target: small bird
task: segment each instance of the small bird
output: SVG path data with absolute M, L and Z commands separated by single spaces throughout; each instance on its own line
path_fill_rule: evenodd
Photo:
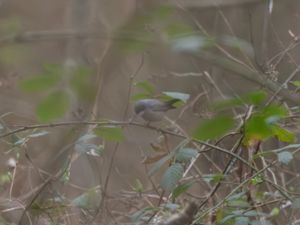
M 141 99 L 143 100 L 139 100 L 135 103 L 134 110 L 136 114 L 137 115 L 143 118 L 145 121 L 150 122 L 154 122 L 161 121 L 163 118 L 165 112 L 171 109 L 177 108 L 173 105 L 177 102 L 182 100 L 178 99 L 172 99 L 168 101 L 165 102 L 157 99 Z

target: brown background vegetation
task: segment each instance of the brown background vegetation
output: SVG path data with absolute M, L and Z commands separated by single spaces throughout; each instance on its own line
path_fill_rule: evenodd
M 43 37 L 35 36 L 12 39 L 10 42 L 0 41 L 0 51 L 12 45 L 23 50 L 9 62 L 0 61 L 0 115 L 11 113 L 1 119 L 9 126 L 32 124 L 37 122 L 35 108 L 41 96 L 25 94 L 18 88 L 17 81 L 40 72 L 43 64 L 48 63 L 62 64 L 66 67 L 73 63 L 90 66 L 95 71 L 92 82 L 97 93 L 95 102 L 86 102 L 73 98 L 71 111 L 62 120 L 79 120 L 99 119 L 126 120 L 132 116 L 132 103 L 127 96 L 139 92 L 132 84 L 138 81 L 147 80 L 154 85 L 158 94 L 162 91 L 176 91 L 190 94 L 192 100 L 202 93 L 207 93 L 200 97 L 192 107 L 188 108 L 180 118 L 177 118 L 182 109 L 177 109 L 167 114 L 170 120 L 174 120 L 189 133 L 201 119 L 210 117 L 211 113 L 207 107 L 209 102 L 222 97 L 215 89 L 213 84 L 204 73 L 206 70 L 225 96 L 231 96 L 259 88 L 259 86 L 236 75 L 198 59 L 173 52 L 162 44 L 149 49 L 145 52 L 125 53 L 120 48 L 116 39 L 112 38 L 120 29 L 138 19 L 161 1 L 105 0 L 53 0 L 49 1 L 33 0 L 2 0 L 0 7 L 0 22 L 15 17 L 20 21 L 21 27 L 18 34 L 22 35 L 27 32 L 42 33 Z M 217 1 L 191 1 L 168 1 L 178 7 L 173 21 L 185 21 L 198 29 L 196 22 L 213 37 L 228 35 L 243 39 L 251 43 L 255 52 L 255 59 L 251 58 L 252 63 L 266 70 L 270 67 L 267 63 L 270 58 L 287 47 L 293 40 L 288 30 L 296 35 L 300 34 L 299 21 L 300 2 L 295 0 L 275 1 L 271 17 L 267 11 L 267 1 L 250 0 L 244 1 Z M 141 162 L 145 154 L 149 154 L 151 143 L 156 141 L 158 134 L 152 130 L 136 127 L 125 128 L 127 139 L 116 147 L 116 143 L 107 143 L 104 153 L 101 157 L 79 156 L 72 164 L 70 172 L 70 183 L 85 189 L 102 184 L 109 173 L 109 182 L 107 188 L 107 196 L 113 196 L 107 207 L 112 211 L 119 211 L 125 214 L 133 212 L 133 207 L 123 202 L 121 193 L 129 190 L 137 178 L 141 181 L 146 189 L 151 187 L 145 166 Z M 25 196 L 44 182 L 25 156 L 26 151 L 36 168 L 37 167 L 54 174 L 63 166 L 71 150 L 64 151 L 66 146 L 92 127 L 75 126 L 71 132 L 69 128 L 49 128 L 50 134 L 28 142 L 20 152 L 21 156 L 18 161 L 12 191 L 10 185 L 2 186 L 0 198 L 1 210 L 17 206 L 16 202 L 7 200 L 11 192 L 13 199 L 18 199 L 25 204 L 31 200 Z M 294 69 L 300 56 L 299 48 L 295 47 L 275 68 L 278 80 L 283 82 Z M 4 154 L 10 146 L 3 141 L 1 145 L 0 172 L 4 173 L 8 170 L 7 163 L 8 159 L 14 156 L 14 152 Z M 53 183 L 52 189 L 60 189 L 66 197 L 71 199 L 80 194 L 82 190 L 69 186 Z M 205 155 L 198 159 L 197 166 L 202 173 L 210 173 L 212 167 Z M 8 212 L 1 215 L 9 222 L 18 222 L 22 213 L 21 209 Z M 227 156 L 212 152 L 206 156 L 221 168 Z M 205 185 L 200 183 L 192 187 L 192 194 L 204 194 L 210 189 Z M 83 33 L 79 39 L 67 34 L 72 29 Z M 80 224 L 76 216 L 70 216 L 69 224 Z M 243 61 L 248 60 L 237 51 L 231 54 Z M 48 224 L 46 219 L 39 219 L 35 224 Z M 180 140 L 171 138 L 171 149 Z M 57 31 L 62 34 L 58 37 L 46 32 Z M 111 219 L 109 215 L 101 224 L 109 224 Z M 44 194 L 45 198 L 51 193 L 50 188 Z M 193 72 L 197 76 L 182 76 Z M 161 126 L 165 126 L 169 122 L 162 122 Z M 112 171 L 108 172 L 112 162 Z M 27 223 L 25 217 L 23 223 Z

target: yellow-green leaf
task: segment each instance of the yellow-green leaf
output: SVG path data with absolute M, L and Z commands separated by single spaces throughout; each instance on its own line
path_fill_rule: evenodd
M 203 140 L 213 139 L 221 136 L 234 127 L 234 120 L 229 116 L 225 116 L 221 115 L 223 116 L 217 116 L 209 120 L 207 120 L 201 123 L 195 130 L 193 134 L 194 139 Z
M 17 17 L 9 17 L 11 18 L 3 19 L 3 17 L 0 21 L 0 31 L 1 35 L 14 35 L 21 31 L 21 19 Z
M 110 126 L 102 126 L 95 129 L 94 132 L 96 135 L 101 137 L 106 140 L 111 141 L 118 141 L 118 142 L 123 140 L 124 138 L 124 136 L 122 128 L 118 127 Z
M 271 127 L 270 125 L 266 123 L 266 118 L 260 115 L 254 115 L 246 122 L 245 127 L 245 135 L 246 135 L 245 139 L 250 140 L 252 139 L 263 140 L 271 136 L 272 136 L 272 132 Z
M 0 57 L 0 62 L 6 65 L 17 65 L 27 57 L 28 57 L 29 53 L 29 49 L 26 47 L 22 45 L 18 44 L 14 44 L 14 45 L 1 46 Z
M 131 96 L 131 100 L 135 101 L 148 98 L 152 98 L 150 97 L 152 96 L 147 93 L 139 93 Z
M 134 84 L 137 87 L 142 89 L 147 93 L 151 95 L 154 94 L 155 89 L 153 85 L 150 82 L 146 81 L 140 81 L 142 82 L 138 82 Z
M 101 201 L 101 191 L 98 187 L 94 187 L 73 199 L 71 202 L 71 204 L 77 207 L 85 209 L 93 209 L 97 207 Z
M 73 76 L 70 80 L 70 86 L 73 92 L 81 99 L 87 101 L 93 101 L 95 97 L 96 93 L 96 88 L 95 83 L 93 83 L 90 75 L 92 74 L 92 70 L 90 68 L 81 66 L 77 68 L 76 68 L 71 75 Z
M 57 91 L 52 93 L 42 100 L 37 107 L 37 115 L 39 120 L 43 122 L 48 122 L 55 119 L 62 117 L 66 112 L 69 108 L 70 101 L 68 96 L 65 92 L 61 91 Z
M 54 86 L 59 82 L 60 78 L 59 76 L 55 75 L 38 75 L 40 76 L 33 77 L 20 81 L 19 86 L 21 89 L 22 90 L 28 92 L 37 92 L 46 90 Z
M 291 132 L 286 129 L 283 128 L 279 126 L 273 126 L 272 129 L 273 132 L 280 141 L 288 143 L 295 143 L 296 141 L 296 137 L 295 133 Z
M 254 91 L 256 92 L 251 92 L 243 96 L 242 95 L 242 100 L 246 103 L 255 105 L 259 105 L 260 104 L 266 99 L 267 95 L 264 91 Z
M 300 87 L 300 81 L 291 81 L 290 83 L 297 87 Z
M 178 185 L 173 191 L 172 194 L 172 199 L 174 200 L 183 193 L 184 193 L 192 186 L 194 182 L 192 182 L 194 181 Z

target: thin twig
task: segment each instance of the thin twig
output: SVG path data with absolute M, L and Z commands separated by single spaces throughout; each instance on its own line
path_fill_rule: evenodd
M 212 53 L 203 51 L 197 55 L 193 54 L 199 58 L 210 62 L 226 70 L 233 72 L 233 75 L 238 75 L 248 80 L 258 84 L 266 88 L 270 91 L 274 93 L 277 92 L 280 87 L 280 84 L 271 80 L 265 78 L 262 73 L 252 71 L 226 58 L 218 56 Z M 284 99 L 284 100 L 292 102 L 296 104 L 300 104 L 300 96 L 294 93 L 293 93 L 286 89 L 281 89 L 278 95 Z
M 8 35 L 0 38 L 0 46 L 13 43 L 22 43 L 42 41 L 57 41 L 69 39 L 100 39 L 116 41 L 133 41 L 152 44 L 158 44 L 154 41 L 149 41 L 149 39 L 136 38 L 134 32 L 130 35 L 116 36 L 110 36 L 102 33 L 86 30 L 66 29 L 64 30 L 51 30 L 31 31 L 27 31 L 19 33 L 12 35 Z
M 123 116 L 123 120 L 125 120 L 127 116 L 129 108 L 130 98 L 132 90 L 133 83 L 135 78 L 138 74 L 142 68 L 144 64 L 144 55 L 142 55 L 140 64 L 138 66 L 136 70 L 130 77 L 130 79 L 128 91 L 126 101 L 126 106 L 122 118 Z M 107 189 L 109 182 L 110 177 L 113 165 L 115 156 L 118 150 L 120 144 L 118 143 L 117 143 L 114 148 L 113 151 L 109 164 L 108 170 L 103 186 L 104 184 L 103 191 L 103 195 L 100 207 L 98 208 L 100 209 L 102 208 L 105 200 L 105 197 Z
M 202 218 L 210 212 L 216 209 L 220 206 L 231 196 L 242 187 L 246 184 L 252 179 L 262 173 L 267 169 L 272 166 L 276 163 L 276 160 L 265 167 L 260 170 L 259 170 L 250 177 L 247 179 L 246 179 L 238 185 L 224 198 L 220 201 L 214 206 L 213 207 L 208 209 L 200 215 L 197 219 L 197 220 Z M 195 224 L 196 221 L 195 220 L 193 224 Z
M 220 188 L 222 179 L 212 188 L 212 189 L 205 200 L 197 207 L 200 209 L 212 198 L 219 188 Z M 229 161 L 224 168 L 222 174 L 224 178 L 231 170 L 237 159 L 237 158 L 232 156 Z M 238 152 L 238 149 L 241 149 L 241 146 L 244 136 L 243 134 L 238 140 L 233 148 L 232 152 L 235 154 L 239 156 L 240 156 L 240 152 Z M 248 111 L 245 115 L 245 117 L 242 124 L 241 124 L 239 129 L 237 130 L 241 130 L 247 120 L 248 120 L 252 113 L 253 107 L 250 107 Z M 257 170 L 252 167 L 252 170 L 258 171 Z
M 168 134 L 181 138 L 186 139 L 190 139 L 187 136 L 174 132 L 157 127 L 140 123 L 129 121 L 109 121 L 105 122 L 93 121 L 71 121 L 67 122 L 63 122 L 44 124 L 39 124 L 24 126 L 11 131 L 0 135 L 0 139 L 14 134 L 33 129 L 40 128 L 48 128 L 61 127 L 79 125 L 87 125 L 108 126 L 133 126 L 142 127 L 166 134 Z M 210 148 L 224 153 L 237 158 L 239 160 L 250 167 L 252 168 L 254 167 L 245 160 L 239 156 L 235 154 L 230 151 L 215 145 L 208 143 L 207 142 L 195 139 L 191 139 L 191 141 L 205 146 Z M 203 150 L 202 152 L 207 152 L 207 150 Z
M 273 94 L 266 104 L 266 106 L 270 104 L 275 98 L 282 89 L 286 87 L 291 80 L 297 75 L 300 70 L 300 66 L 298 66 L 288 77 L 280 86 L 277 91 Z

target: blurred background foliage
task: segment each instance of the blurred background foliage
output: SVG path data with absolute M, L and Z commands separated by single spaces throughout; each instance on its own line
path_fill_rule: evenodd
M 172 1 L 117 1 L 77 0 L 44 2 L 33 0 L 23 2 L 16 0 L 1 0 L 0 5 L 0 103 L 0 135 L 1 139 L 0 196 L 1 224 L 216 224 L 220 225 L 299 224 L 300 203 L 298 152 L 299 148 L 299 86 L 298 43 L 299 3 L 295 1 L 258 0 Z M 132 114 L 134 101 L 151 97 L 159 100 L 181 99 L 160 123 L 148 124 Z

